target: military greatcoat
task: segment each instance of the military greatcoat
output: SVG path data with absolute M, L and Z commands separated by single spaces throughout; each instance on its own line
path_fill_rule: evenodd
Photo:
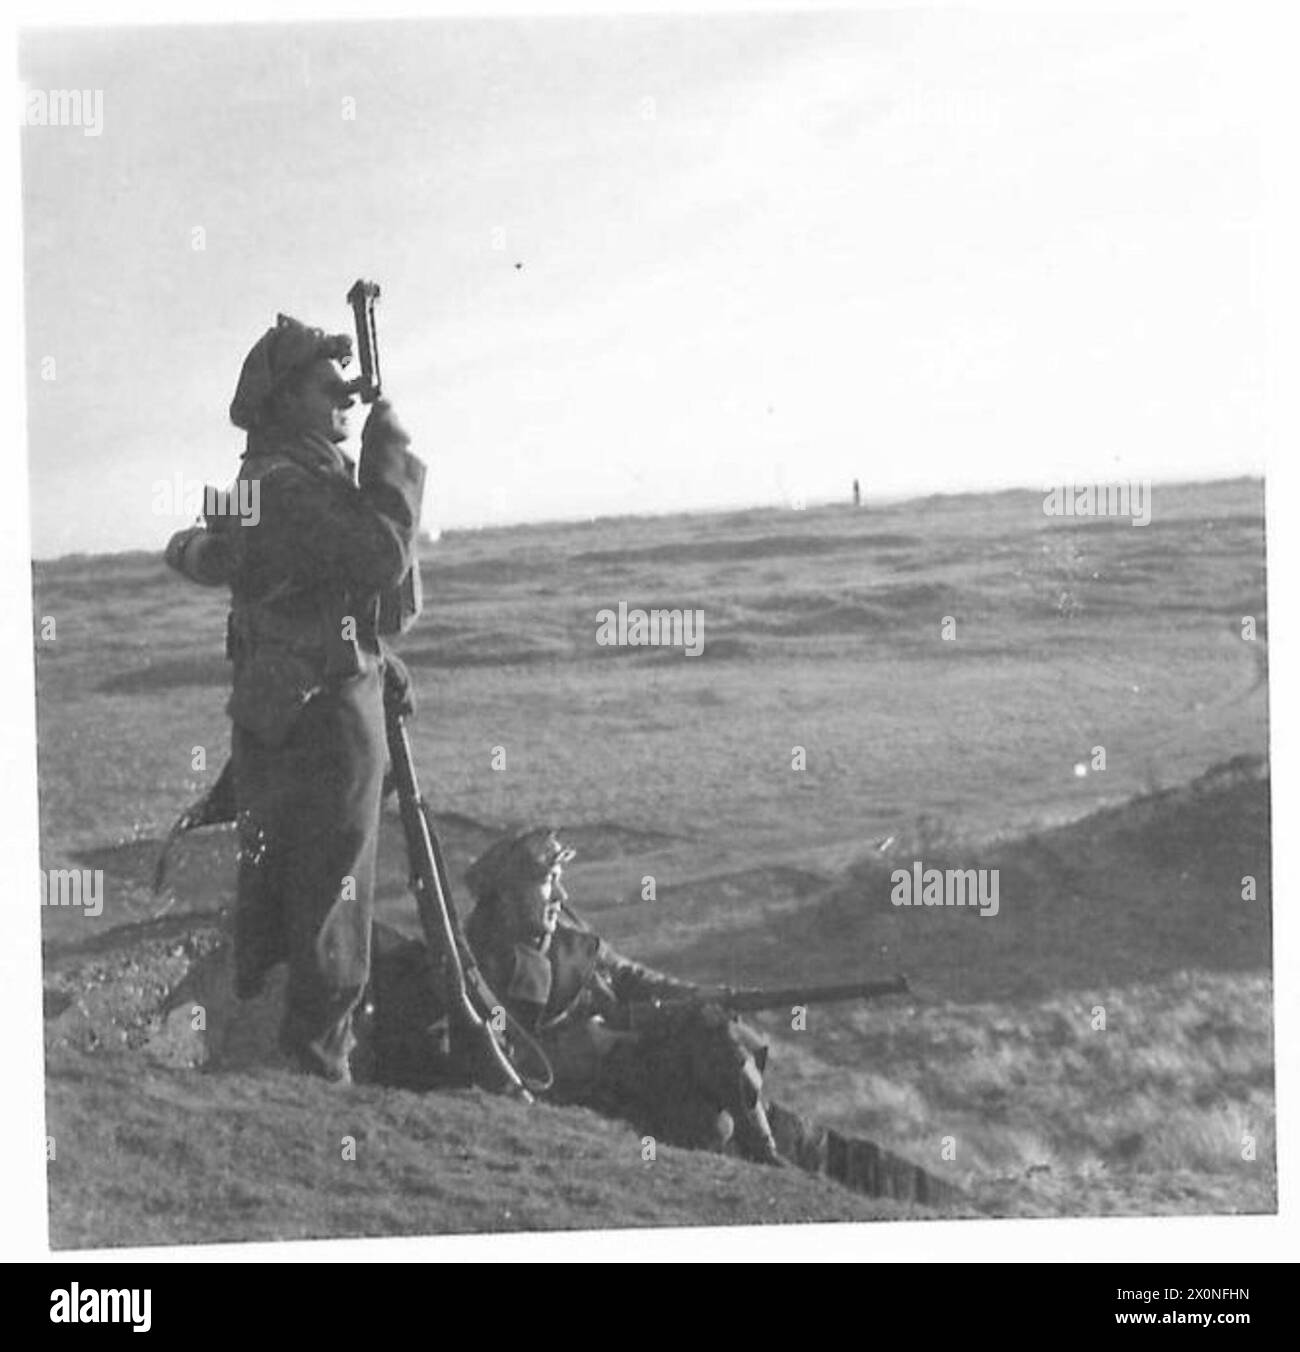
M 234 667 L 230 710 L 240 853 L 236 932 L 237 973 L 241 990 L 255 990 L 272 964 L 288 959 L 289 987 L 282 1042 L 287 1052 L 329 1074 L 342 1072 L 352 1043 L 350 1017 L 367 983 L 377 840 L 386 752 L 380 602 L 412 571 L 425 470 L 385 404 L 377 404 L 365 425 L 357 473 L 344 453 L 322 436 L 252 435 L 239 476 L 260 483 L 260 521 L 231 531 L 236 545 L 227 651 Z
M 425 471 L 387 404 L 380 401 L 366 421 L 357 465 L 325 436 L 257 427 L 251 433 L 238 478 L 256 484 L 257 521 L 232 519 L 177 535 L 168 550 L 168 561 L 197 583 L 229 582 L 232 598 L 226 642 L 234 679 L 229 705 L 239 849 L 235 936 L 237 986 L 243 996 L 257 992 L 271 966 L 287 960 L 290 973 L 281 1045 L 298 1063 L 336 1079 L 347 1075 L 352 1015 L 368 980 L 375 861 L 386 751 L 384 716 L 385 634 L 397 631 L 418 607 L 418 568 L 415 551 Z

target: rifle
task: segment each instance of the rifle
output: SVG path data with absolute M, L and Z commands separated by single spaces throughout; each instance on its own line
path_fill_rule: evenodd
M 463 932 L 452 898 L 440 844 L 432 826 L 431 814 L 419 788 L 403 716 L 396 707 L 386 702 L 385 718 L 389 753 L 412 870 L 411 884 L 429 953 L 442 969 L 441 995 L 447 1002 L 449 1015 L 468 1037 L 476 1062 L 474 1078 L 493 1092 L 507 1092 L 532 1103 L 533 1097 L 499 1041 L 492 1019 L 504 1008 L 482 976 Z
M 900 975 L 889 980 L 847 983 L 819 986 L 795 986 L 783 988 L 702 988 L 696 998 L 720 1005 L 731 1012 L 740 1013 L 787 1007 L 814 1005 L 910 993 L 907 977 Z
M 488 1089 L 510 1093 L 532 1103 L 533 1097 L 497 1036 L 497 1018 L 514 1023 L 483 977 L 465 937 L 453 900 L 445 863 L 429 809 L 419 788 L 402 710 L 398 701 L 389 698 L 386 675 L 384 706 L 388 750 L 411 866 L 411 885 L 427 947 L 442 976 L 437 994 L 446 1001 L 449 1016 L 467 1037 L 475 1063 L 473 1078 Z M 346 294 L 356 325 L 361 374 L 352 384 L 364 402 L 372 403 L 382 395 L 374 307 L 381 293 L 378 284 L 358 279 Z M 516 1036 L 545 1066 L 543 1078 L 532 1082 L 539 1091 L 550 1087 L 550 1067 L 539 1047 L 515 1024 Z
M 911 993 L 908 978 L 901 973 L 888 980 L 777 988 L 699 986 L 691 996 L 673 997 L 656 1002 L 661 1005 L 713 1003 L 737 1014 L 798 1005 L 822 1004 Z M 558 880 L 553 884 L 564 912 L 576 927 L 588 933 L 594 933 L 593 927 L 572 905 L 564 888 Z

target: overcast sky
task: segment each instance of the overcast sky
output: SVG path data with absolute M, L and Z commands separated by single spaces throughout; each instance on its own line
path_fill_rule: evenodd
M 351 328 L 343 293 L 362 274 L 381 282 L 380 333 L 388 391 L 431 466 L 425 518 L 437 526 L 844 497 L 856 475 L 868 496 L 1085 478 L 1197 478 L 1263 470 L 1263 190 L 1249 42 L 1205 18 L 845 13 L 757 17 L 485 20 L 316 27 L 151 29 L 27 35 L 20 70 L 28 90 L 103 90 L 103 131 L 32 125 L 23 130 L 29 431 L 35 553 L 160 547 L 178 522 L 152 514 L 158 480 L 229 482 L 243 441 L 226 414 L 243 354 L 280 310 L 335 331 Z

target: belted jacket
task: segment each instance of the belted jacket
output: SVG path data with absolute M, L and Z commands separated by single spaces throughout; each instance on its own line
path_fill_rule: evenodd
M 327 684 L 376 669 L 385 654 L 383 639 L 406 629 L 418 614 L 421 601 L 415 546 L 425 474 L 424 464 L 408 450 L 409 440 L 381 402 L 366 421 L 358 465 L 326 438 L 315 434 L 251 433 L 232 498 L 248 513 L 210 516 L 206 524 L 172 538 L 167 561 L 192 580 L 206 585 L 229 584 L 232 597 L 226 649 L 234 668 L 229 713 L 233 720 L 273 746 L 283 739 L 302 705 Z
M 567 911 L 551 935 L 522 941 L 501 929 L 492 905 L 478 905 L 466 922 L 466 937 L 488 984 L 512 1015 L 531 1031 L 543 1033 L 596 1017 L 616 1029 L 630 1028 L 636 1006 L 695 996 L 698 988 L 628 959 Z

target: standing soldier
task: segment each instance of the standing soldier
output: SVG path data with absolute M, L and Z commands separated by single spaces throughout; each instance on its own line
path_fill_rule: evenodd
M 425 471 L 386 401 L 376 401 L 366 421 L 357 465 L 342 450 L 357 383 L 345 381 L 341 369 L 352 353 L 348 335 L 329 335 L 284 316 L 250 349 L 229 411 L 233 424 L 249 433 L 234 501 L 256 505 L 246 518 L 217 514 L 172 538 L 167 562 L 194 582 L 231 586 L 226 654 L 233 664 L 232 761 L 240 856 L 235 923 L 236 987 L 241 999 L 258 993 L 271 966 L 287 959 L 289 974 L 280 1046 L 295 1063 L 332 1081 L 351 1082 L 352 1016 L 368 980 L 375 861 L 386 754 L 384 688 L 405 702 L 405 674 L 381 640 L 408 627 L 419 608 L 415 551 Z

